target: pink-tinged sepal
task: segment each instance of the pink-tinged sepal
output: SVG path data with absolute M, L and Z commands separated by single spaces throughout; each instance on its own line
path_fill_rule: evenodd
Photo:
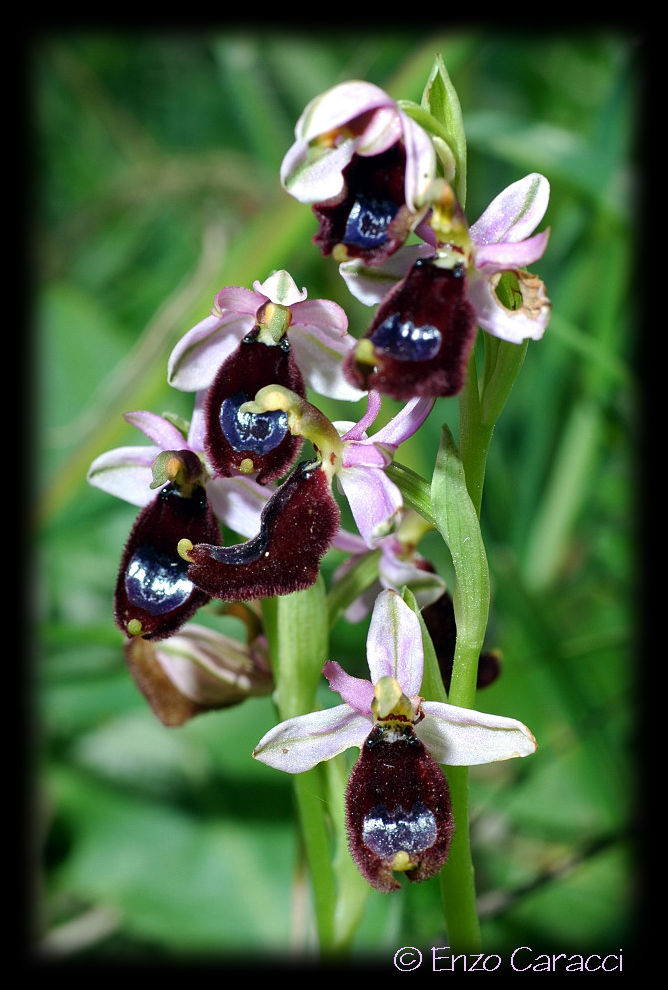
M 458 393 L 464 385 L 469 357 L 474 343 L 477 328 L 475 313 L 468 298 L 466 269 L 462 263 L 447 268 L 436 264 L 433 259 L 419 259 L 382 302 L 370 327 L 355 349 L 344 361 L 344 372 L 350 383 L 361 389 L 374 389 L 394 399 L 405 400 L 415 397 L 451 396 Z
M 258 331 L 254 330 L 246 336 L 222 365 L 206 395 L 204 410 L 206 452 L 216 476 L 229 477 L 254 474 L 259 484 L 265 484 L 282 476 L 290 469 L 299 455 L 302 441 L 288 431 L 287 415 L 280 411 L 255 414 L 243 413 L 239 409 L 264 386 L 278 382 L 301 396 L 305 395 L 304 380 L 294 360 L 289 340 L 284 336 L 275 344 L 268 344 L 258 340 Z
M 410 232 L 414 217 L 405 204 L 405 183 L 406 155 L 402 143 L 397 143 L 381 154 L 371 157 L 355 155 L 343 171 L 344 187 L 340 195 L 334 199 L 312 206 L 320 225 L 314 241 L 324 256 L 334 255 L 336 260 L 361 259 L 370 266 L 380 265 L 402 245 Z
M 223 547 L 197 544 L 188 529 L 184 529 L 181 551 L 190 563 L 186 575 L 207 595 L 227 601 L 249 601 L 286 594 L 309 587 L 317 580 L 321 558 L 330 547 L 339 527 L 339 509 L 333 497 L 327 475 L 318 461 L 301 463 L 267 502 L 261 514 L 259 534 L 242 544 Z
M 437 874 L 447 859 L 454 828 L 454 823 L 448 787 L 441 769 L 416 735 L 411 722 L 392 721 L 375 725 L 362 747 L 359 758 L 351 773 L 346 794 L 346 809 L 349 850 L 360 872 L 373 888 L 389 893 L 401 887 L 393 873 L 402 871 L 408 880 L 415 882 L 429 879 Z
M 192 533 L 196 539 L 210 543 L 220 542 L 220 528 L 207 500 L 204 488 L 197 483 L 188 494 L 182 494 L 176 485 L 170 483 L 163 487 L 155 498 L 141 510 L 131 531 L 121 559 L 114 597 L 115 622 L 126 635 L 155 640 L 170 636 L 209 599 L 187 576 L 187 564 L 178 553 L 177 544 L 184 531 Z

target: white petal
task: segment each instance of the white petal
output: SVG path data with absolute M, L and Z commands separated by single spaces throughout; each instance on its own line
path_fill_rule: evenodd
M 329 760 L 353 746 L 361 747 L 374 724 L 372 719 L 355 711 L 347 703 L 332 708 L 289 719 L 277 725 L 264 736 L 253 752 L 254 757 L 265 764 L 289 773 L 299 773 L 310 769 L 323 760 Z
M 496 197 L 470 229 L 471 238 L 474 244 L 487 244 L 505 241 L 518 242 L 530 235 L 543 218 L 549 202 L 550 188 L 548 180 L 538 173 L 533 173 L 509 186 Z
M 425 717 L 416 727 L 417 734 L 439 763 L 447 765 L 478 765 L 532 754 L 537 748 L 536 740 L 528 728 L 516 719 L 493 715 L 438 702 L 423 702 L 422 707 Z
M 336 337 L 313 326 L 297 326 L 290 327 L 289 339 L 293 349 L 296 362 L 307 385 L 319 394 L 327 397 L 345 401 L 358 401 L 365 394 L 348 383 L 342 372 L 342 362 L 344 357 L 356 344 L 356 340 L 352 336 Z
M 296 124 L 295 135 L 303 141 L 308 142 L 318 136 L 336 129 L 364 113 L 368 113 L 382 107 L 396 108 L 396 104 L 383 90 L 371 83 L 361 80 L 350 80 L 336 85 L 309 101 Z
M 207 317 L 185 334 L 175 346 L 170 355 L 168 362 L 168 381 L 171 386 L 182 391 L 197 391 L 207 388 L 212 382 L 221 364 L 235 349 L 244 335 L 252 329 L 254 318 L 246 314 L 233 316 L 211 316 Z
M 399 520 L 399 512 L 403 505 L 402 495 L 397 486 L 390 480 L 382 469 L 365 467 L 345 467 L 339 471 L 337 478 L 349 503 L 355 522 L 361 535 L 369 547 L 373 547 L 378 539 L 393 531 Z
M 299 290 L 296 284 L 288 272 L 284 270 L 274 271 L 262 284 L 257 279 L 253 285 L 254 291 L 261 293 L 274 303 L 289 307 L 306 299 L 307 295 L 307 289 Z
M 375 604 L 367 639 L 367 657 L 372 681 L 375 685 L 382 676 L 393 676 L 399 683 L 405 695 L 410 698 L 419 694 L 423 673 L 423 651 L 421 630 L 417 616 L 396 591 L 386 590 L 379 594 Z
M 156 446 L 127 446 L 108 451 L 97 457 L 90 466 L 87 477 L 89 484 L 141 508 L 148 504 L 156 495 L 156 491 L 150 488 L 153 478 L 151 465 L 160 451 Z

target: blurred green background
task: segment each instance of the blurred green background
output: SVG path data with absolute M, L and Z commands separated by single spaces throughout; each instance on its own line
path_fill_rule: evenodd
M 554 314 L 544 340 L 533 344 L 495 434 L 488 466 L 482 518 L 494 590 L 488 644 L 504 652 L 503 677 L 479 695 L 479 708 L 522 719 L 541 744 L 536 756 L 471 771 L 472 836 L 485 950 L 504 954 L 518 945 L 568 952 L 617 952 L 632 943 L 639 899 L 636 857 L 638 658 L 636 546 L 639 509 L 634 346 L 638 328 L 629 304 L 640 91 L 639 40 L 614 30 L 514 37 L 496 29 L 298 33 L 215 26 L 201 31 L 55 32 L 34 40 L 29 55 L 34 166 L 30 238 L 36 295 L 32 332 L 34 376 L 31 616 L 35 628 L 30 679 L 31 819 L 30 923 L 36 947 L 46 960 L 213 960 L 297 955 L 312 943 L 307 891 L 295 834 L 290 779 L 251 760 L 251 749 L 275 719 L 270 699 L 260 699 L 168 731 L 157 722 L 128 675 L 110 607 L 116 567 L 136 509 L 86 485 L 86 469 L 99 452 L 143 439 L 122 420 L 124 410 L 189 413 L 191 397 L 166 387 L 166 360 L 177 339 L 206 313 L 222 285 L 246 285 L 284 267 L 311 296 L 335 299 L 348 311 L 352 333 L 362 335 L 372 313 L 349 297 L 335 267 L 310 244 L 316 226 L 311 211 L 282 192 L 277 171 L 305 102 L 340 80 L 366 78 L 398 98 L 419 100 L 435 54 L 441 52 L 461 100 L 469 145 L 467 214 L 473 222 L 496 193 L 530 171 L 542 171 L 551 181 L 550 248 L 533 270 L 546 282 Z M 398 946 L 445 946 L 437 880 L 389 896 L 373 893 L 353 948 L 354 957 L 376 956 L 389 968 Z M 430 478 L 442 421 L 457 429 L 456 399 L 440 400 L 425 429 L 401 451 L 400 461 Z M 331 656 L 353 672 L 363 670 L 365 628 L 340 621 L 332 632 Z M 448 574 L 447 552 L 429 535 L 422 549 Z M 356 419 L 357 408 L 320 403 L 335 418 Z M 326 579 L 340 559 L 332 552 L 325 566 Z

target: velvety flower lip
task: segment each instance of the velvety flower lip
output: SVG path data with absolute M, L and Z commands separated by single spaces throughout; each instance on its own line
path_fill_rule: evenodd
M 469 227 L 470 261 L 467 268 L 468 282 L 467 294 L 479 326 L 490 334 L 514 343 L 527 339 L 537 340 L 542 337 L 549 322 L 550 304 L 541 280 L 524 269 L 541 258 L 547 247 L 550 231 L 533 232 L 544 216 L 549 203 L 550 188 L 548 180 L 539 173 L 532 173 L 506 187 L 489 205 L 477 221 Z M 353 296 L 367 305 L 380 305 L 397 283 L 406 278 L 417 260 L 434 253 L 434 243 L 403 246 L 388 262 L 377 268 L 368 267 L 358 260 L 347 261 L 340 264 L 340 272 Z M 521 305 L 511 310 L 505 307 L 498 298 L 496 289 L 503 272 L 511 272 L 516 279 L 521 298 Z
M 162 487 L 148 504 L 141 509 L 136 519 L 122 553 L 114 593 L 114 615 L 117 626 L 129 637 L 140 636 L 147 639 L 161 639 L 172 636 L 209 598 L 188 578 L 186 565 L 177 552 L 179 534 L 187 527 L 199 542 L 220 543 L 221 536 L 219 524 L 208 502 L 204 487 L 197 482 L 182 488 L 171 482 Z M 182 451 L 183 461 L 187 461 L 190 451 Z
M 234 351 L 245 336 L 252 331 L 267 304 L 284 307 L 289 321 L 287 332 L 298 365 L 307 385 L 323 395 L 333 398 L 354 401 L 361 397 L 361 393 L 350 386 L 340 372 L 341 360 L 356 342 L 348 332 L 348 321 L 344 310 L 333 301 L 321 299 L 308 300 L 306 288 L 299 290 L 289 274 L 282 270 L 273 274 L 263 282 L 255 281 L 251 290 L 240 287 L 225 287 L 216 294 L 211 314 L 199 322 L 181 338 L 172 351 L 168 363 L 168 383 L 181 391 L 201 391 L 210 386 L 220 366 Z
M 418 212 L 423 195 L 435 173 L 436 157 L 432 142 L 424 130 L 401 110 L 397 103 L 380 88 L 367 82 L 352 80 L 335 86 L 309 102 L 296 124 L 294 143 L 285 156 L 280 169 L 281 183 L 293 197 L 304 203 L 317 203 L 338 197 L 344 189 L 343 171 L 355 155 L 369 157 L 381 154 L 402 139 L 406 149 L 405 202 L 411 212 Z
M 252 539 L 240 544 L 220 547 L 209 542 L 190 538 L 185 528 L 179 544 L 179 555 L 188 562 L 187 577 L 199 589 L 212 597 L 227 601 L 250 601 L 286 594 L 309 587 L 317 578 L 321 559 L 331 545 L 339 528 L 339 509 L 331 494 L 329 480 L 319 461 L 301 463 L 266 502 L 261 512 L 259 532 Z
M 367 639 L 367 652 L 370 680 L 353 677 L 345 672 L 337 662 L 329 661 L 323 669 L 332 690 L 340 694 L 344 704 L 286 720 L 268 731 L 253 751 L 254 758 L 289 773 L 301 773 L 353 746 L 361 748 L 378 720 L 371 706 L 386 678 L 393 683 L 412 711 L 416 733 L 438 763 L 449 765 L 475 765 L 529 755 L 537 749 L 536 741 L 527 727 L 517 720 L 437 702 L 424 701 L 418 696 L 422 681 L 424 659 L 420 626 L 416 615 L 396 592 L 387 589 L 379 595 L 374 608 Z
M 416 396 L 449 396 L 459 393 L 465 381 L 470 353 L 474 345 L 477 330 L 476 315 L 468 294 L 467 274 L 462 255 L 457 253 L 461 261 L 443 263 L 438 253 L 426 258 L 417 256 L 406 275 L 393 286 L 381 302 L 371 324 L 353 352 L 345 357 L 343 372 L 351 383 L 361 388 L 374 388 L 395 399 L 406 400 Z

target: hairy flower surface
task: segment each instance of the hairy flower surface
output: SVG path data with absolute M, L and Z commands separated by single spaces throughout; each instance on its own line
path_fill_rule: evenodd
M 301 773 L 353 746 L 361 749 L 361 757 L 352 773 L 347 794 L 349 841 L 352 855 L 369 882 L 383 890 L 393 889 L 392 871 L 401 870 L 414 879 L 423 879 L 436 873 L 446 858 L 452 826 L 446 787 L 435 773 L 439 765 L 474 765 L 530 755 L 537 747 L 532 733 L 517 720 L 421 699 L 419 693 L 422 681 L 424 657 L 419 619 L 395 591 L 387 590 L 378 595 L 368 632 L 367 647 L 370 681 L 350 676 L 336 662 L 328 661 L 323 670 L 332 690 L 341 694 L 344 704 L 289 719 L 275 726 L 260 740 L 253 754 L 256 759 L 289 773 Z M 388 758 L 391 765 L 389 772 L 381 766 Z
M 331 494 L 329 479 L 318 461 L 301 463 L 266 503 L 261 513 L 259 533 L 245 543 L 221 547 L 199 538 L 196 532 L 184 528 L 179 551 L 188 564 L 186 577 L 206 594 L 227 601 L 249 601 L 286 594 L 309 587 L 317 578 L 321 559 L 332 544 L 339 527 L 339 509 Z
M 134 524 L 122 554 L 114 596 L 114 611 L 117 625 L 128 636 L 138 635 L 150 639 L 162 639 L 172 634 L 203 605 L 209 600 L 187 575 L 187 566 L 178 553 L 178 540 L 186 528 L 204 542 L 220 542 L 220 526 L 207 500 L 204 487 L 196 482 L 186 489 L 168 482 L 140 512 Z
M 360 398 L 360 392 L 348 384 L 341 372 L 341 361 L 356 341 L 348 332 L 348 319 L 342 308 L 332 301 L 319 299 L 308 300 L 306 288 L 299 290 L 289 274 L 282 270 L 274 273 L 263 282 L 255 281 L 252 290 L 240 287 L 225 287 L 217 293 L 211 313 L 185 334 L 173 349 L 168 362 L 168 382 L 176 388 L 185 391 L 198 391 L 209 388 L 223 362 L 237 349 L 241 341 L 257 327 L 262 331 L 262 339 L 267 345 L 276 344 L 284 338 L 289 342 L 297 366 L 306 384 L 319 394 L 338 399 L 354 401 Z
M 442 266 L 435 256 L 416 260 L 407 275 L 394 286 L 382 301 L 369 329 L 353 351 L 345 358 L 344 371 L 349 381 L 361 389 L 375 389 L 397 400 L 406 400 L 418 396 L 431 397 L 456 395 L 464 385 L 469 358 L 476 336 L 476 316 L 468 295 L 466 270 L 463 263 Z
M 547 247 L 549 230 L 533 234 L 548 208 L 550 189 L 548 179 L 537 173 L 532 173 L 509 186 L 496 197 L 465 235 L 466 248 L 463 260 L 467 274 L 466 293 L 477 324 L 488 333 L 513 343 L 542 337 L 549 321 L 550 307 L 542 281 L 523 269 L 541 258 Z M 382 304 L 398 282 L 406 283 L 416 277 L 420 262 L 438 256 L 439 246 L 449 255 L 451 250 L 446 241 L 447 231 L 440 237 L 427 223 L 419 230 L 427 239 L 425 243 L 402 248 L 381 270 L 368 268 L 358 261 L 343 262 L 339 269 L 353 296 L 368 305 Z M 513 275 L 517 297 L 515 308 L 510 308 L 501 301 L 496 291 L 503 273 Z

